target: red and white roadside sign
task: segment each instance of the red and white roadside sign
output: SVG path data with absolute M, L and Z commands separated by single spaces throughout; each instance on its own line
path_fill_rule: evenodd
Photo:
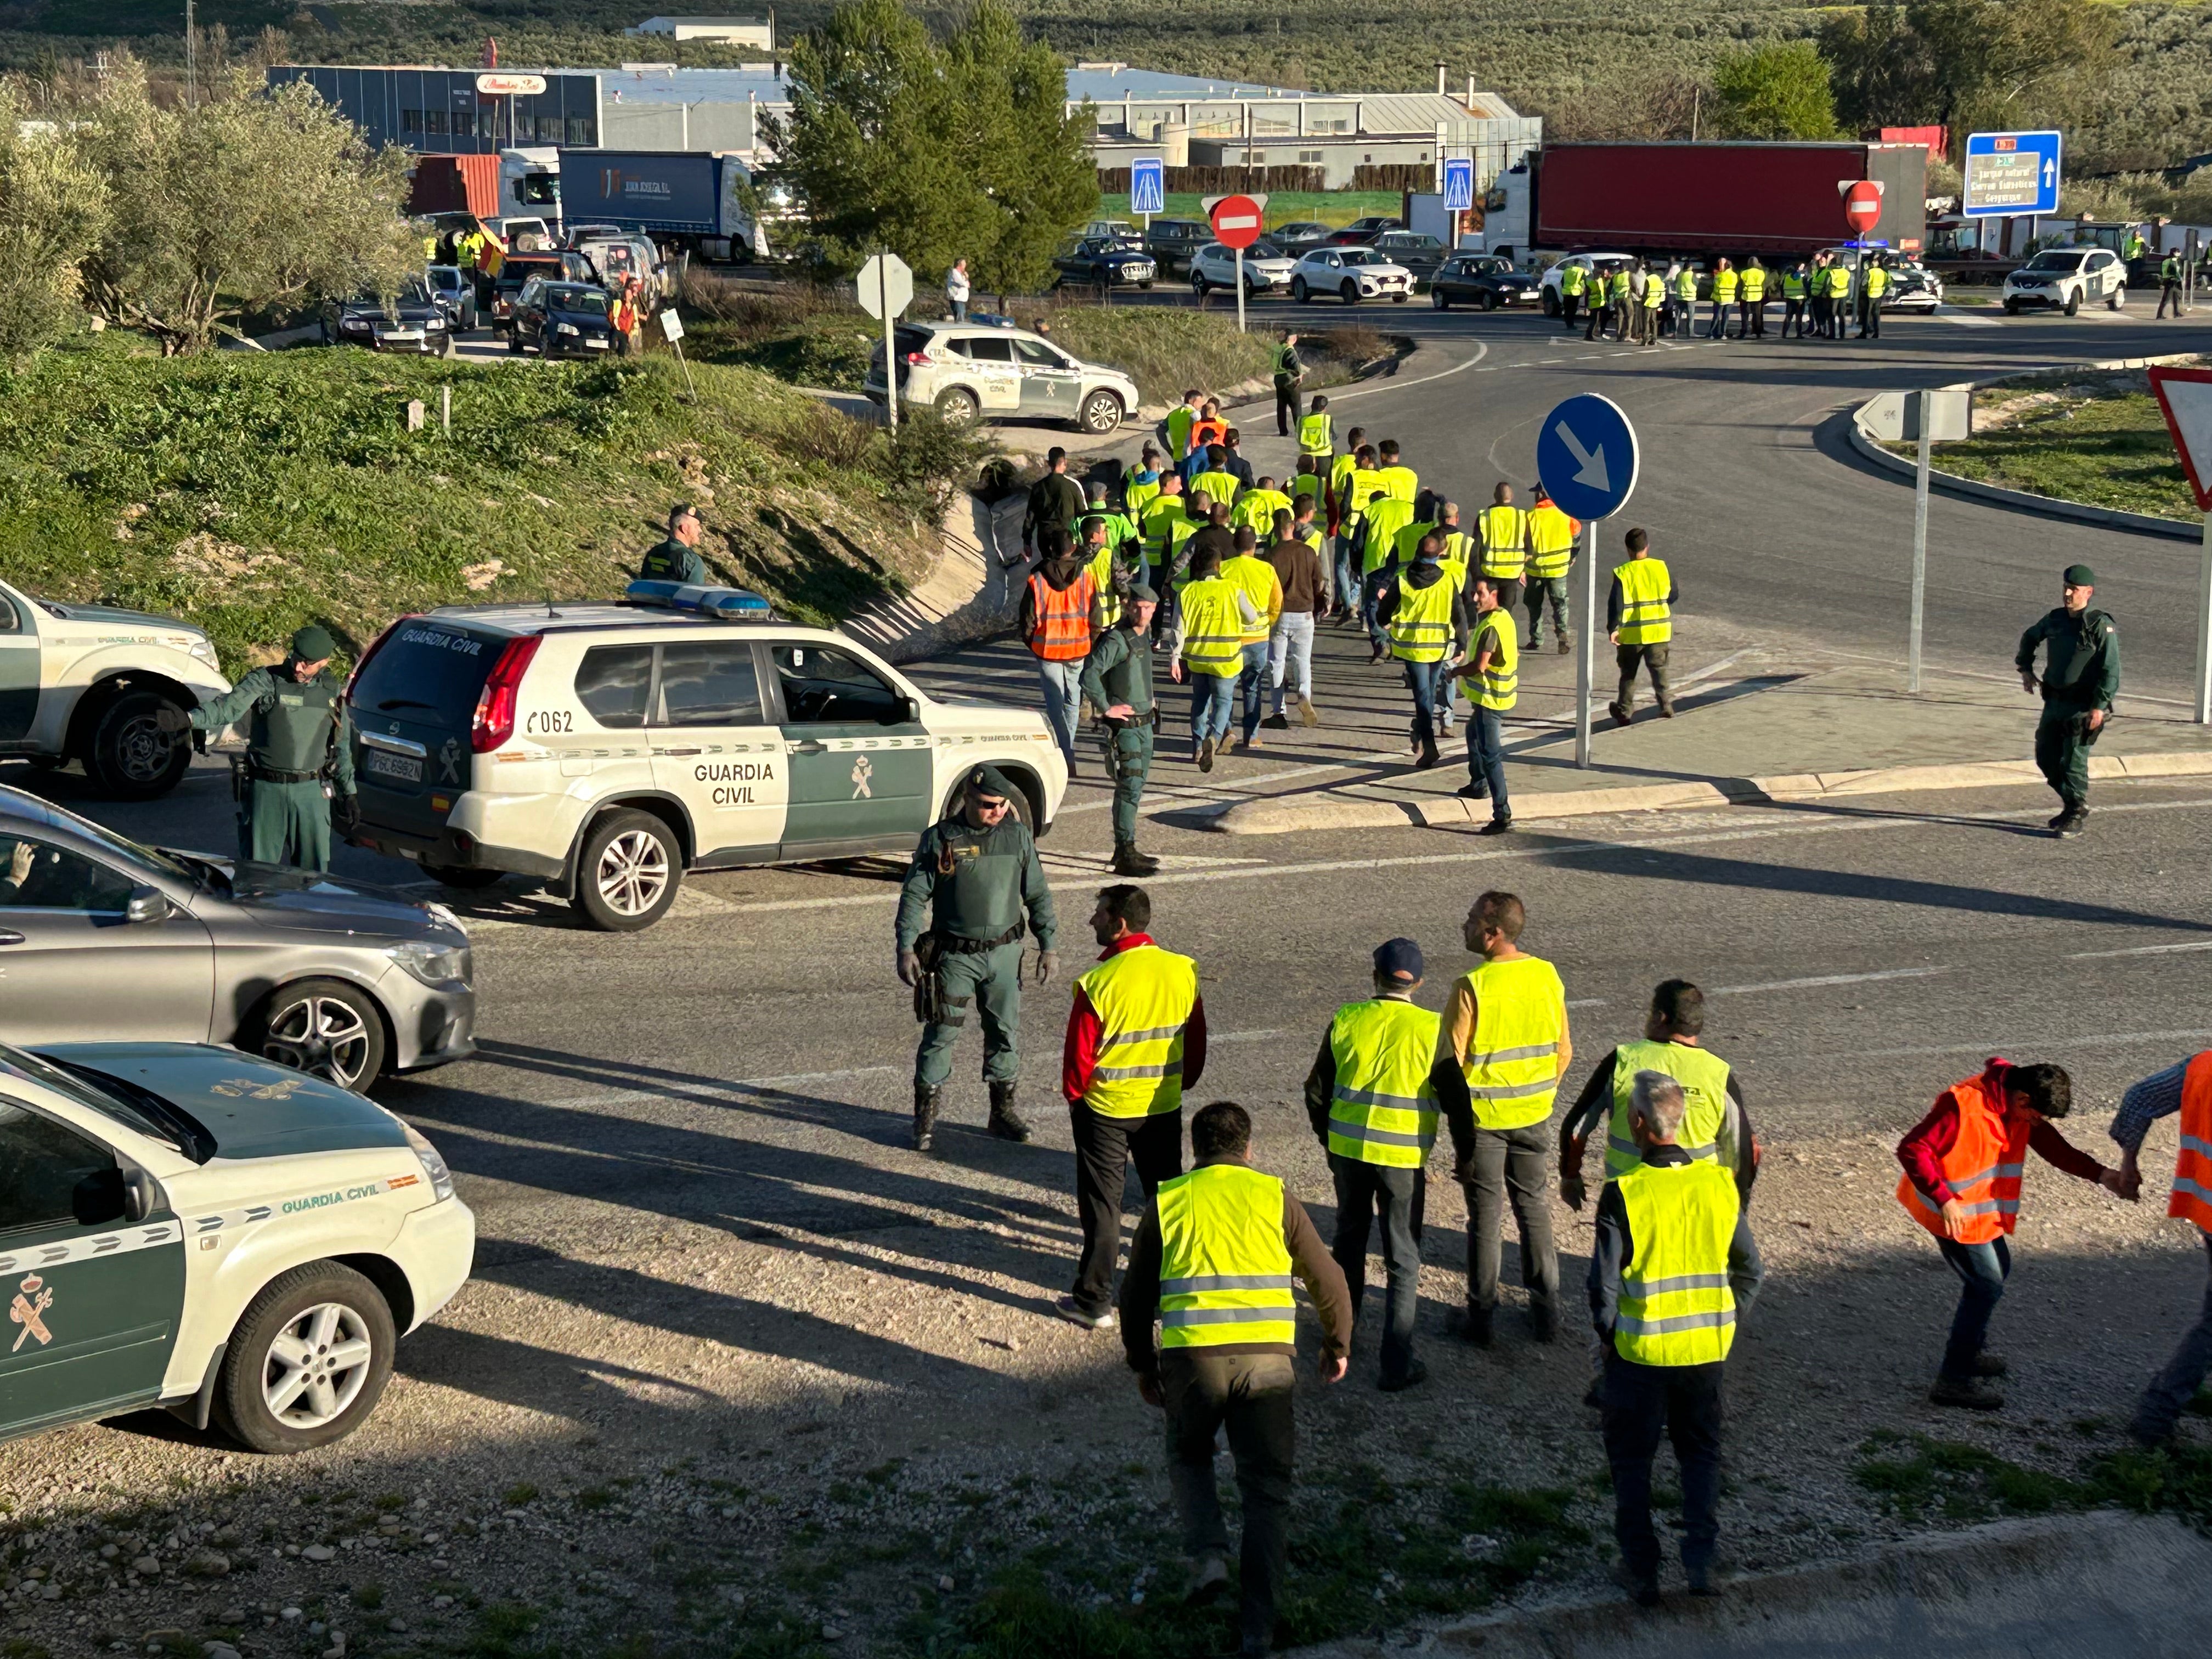
M 1863 237 L 1875 226 L 1881 217 L 1883 188 L 1881 183 L 1870 179 L 1839 183 L 1846 222 L 1856 234 Z
M 1238 252 L 1251 246 L 1261 234 L 1266 196 L 1235 194 L 1207 199 L 1205 204 L 1214 234 L 1223 245 Z
M 2151 388 L 2159 403 L 2199 509 L 2212 514 L 2212 369 L 2154 367 L 2148 371 Z

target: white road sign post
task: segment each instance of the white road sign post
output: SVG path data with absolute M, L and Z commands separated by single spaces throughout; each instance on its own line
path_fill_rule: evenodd
M 896 431 L 898 419 L 898 385 L 894 323 L 912 301 L 913 293 L 912 270 L 896 254 L 884 252 L 872 256 L 862 267 L 856 279 L 857 297 L 863 308 L 883 323 L 885 362 L 886 407 L 889 426 Z
M 1862 425 L 1870 436 L 1883 441 L 1917 441 L 1908 655 L 1908 691 L 1917 694 L 1921 688 L 1931 442 L 1963 441 L 1971 434 L 1971 388 L 1950 387 L 1884 393 L 1870 402 L 1862 416 Z
M 672 307 L 659 313 L 659 320 L 665 337 L 677 355 L 686 381 L 688 396 L 696 400 L 696 387 L 689 373 L 688 362 L 684 356 L 681 342 L 684 336 L 684 330 L 678 312 Z
M 1596 521 L 1617 513 L 1634 490 L 1640 464 L 1638 441 L 1624 411 L 1607 397 L 1583 393 L 1564 401 L 1545 416 L 1537 438 L 1536 459 L 1540 477 L 1555 506 L 1586 523 L 1581 622 L 1582 643 L 1577 676 L 1576 766 L 1586 769 L 1591 766 L 1594 659 L 1600 634 L 1596 625 Z
M 2152 390 L 2158 399 L 2203 520 L 2197 619 L 2199 623 L 2193 703 L 2197 724 L 2212 724 L 2212 369 L 2154 367 L 2148 370 Z

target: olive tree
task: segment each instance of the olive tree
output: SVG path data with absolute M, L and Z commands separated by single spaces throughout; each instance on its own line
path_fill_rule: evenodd
M 0 357 L 17 363 L 82 322 L 79 263 L 100 239 L 108 220 L 109 194 L 106 181 L 85 159 L 67 122 L 35 119 L 15 88 L 0 84 Z

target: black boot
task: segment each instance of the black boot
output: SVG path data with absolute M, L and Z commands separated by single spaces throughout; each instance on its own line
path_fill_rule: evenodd
M 1134 842 L 1116 842 L 1110 868 L 1114 873 L 1135 877 L 1148 877 L 1158 873 L 1160 866 L 1157 860 L 1139 851 Z
M 994 1081 L 989 1084 L 990 1106 L 988 1129 L 992 1135 L 1018 1143 L 1028 1143 L 1031 1133 L 1029 1126 L 1013 1108 L 1018 1085 L 1014 1081 Z
M 914 1129 L 914 1148 L 919 1152 L 931 1151 L 933 1142 L 933 1126 L 941 1106 L 942 1087 L 930 1086 L 917 1081 L 915 1085 Z

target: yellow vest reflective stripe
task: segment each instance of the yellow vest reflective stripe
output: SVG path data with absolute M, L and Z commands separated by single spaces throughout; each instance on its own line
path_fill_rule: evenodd
M 1480 568 L 1484 574 L 1517 580 L 1523 573 L 1527 561 L 1528 514 L 1520 508 L 1508 505 L 1494 505 L 1482 511 L 1479 521 L 1483 545 Z
M 1528 574 L 1547 579 L 1563 577 L 1568 573 L 1573 554 L 1574 528 L 1571 518 L 1554 505 L 1547 503 L 1531 508 L 1528 514 Z
M 1396 1168 L 1420 1168 L 1435 1140 L 1437 1112 L 1431 1078 L 1441 1022 L 1440 1015 L 1396 999 L 1379 998 L 1340 1007 L 1328 1034 L 1336 1071 L 1328 1139 L 1329 1152 L 1361 1162 Z
M 1735 1303 L 1728 1277 L 1729 1250 L 1738 1223 L 1741 1200 L 1733 1177 L 1709 1163 L 1651 1164 L 1639 1161 L 1615 1183 L 1627 1213 L 1632 1258 L 1624 1273 L 1614 1328 L 1614 1348 L 1623 1359 L 1646 1365 L 1684 1366 L 1714 1363 L 1728 1358 L 1735 1332 Z
M 1100 1019 L 1102 1030 L 1097 1060 L 1084 1103 L 1103 1116 L 1135 1118 L 1175 1112 L 1181 1107 L 1184 1029 L 1197 1000 L 1197 978 L 1193 960 L 1149 944 L 1122 950 L 1085 972 L 1075 981 Z
M 1180 525 L 1184 538 L 1196 530 L 1184 507 L 1185 496 L 1159 495 L 1148 503 L 1140 522 L 1140 534 L 1157 556 L 1164 557 L 1174 544 L 1173 529 Z
M 1741 279 L 1738 273 L 1732 270 L 1717 271 L 1713 276 L 1711 285 L 1711 296 L 1716 302 L 1723 304 L 1731 303 L 1735 300 Z
M 1425 587 L 1417 587 L 1402 580 L 1398 582 L 1396 607 L 1387 629 L 1395 656 L 1402 661 L 1438 662 L 1445 654 L 1451 640 L 1451 607 L 1455 590 L 1449 580 L 1442 577 Z
M 1637 645 L 1667 641 L 1671 639 L 1670 574 L 1664 562 L 1654 556 L 1625 562 L 1613 572 L 1622 587 L 1622 606 L 1619 643 Z
M 1763 299 L 1767 274 L 1764 267 L 1755 266 L 1741 272 L 1741 298 L 1746 301 L 1758 303 Z
M 1849 267 L 1838 265 L 1831 268 L 1829 274 L 1829 290 L 1832 297 L 1844 298 L 1849 296 L 1852 283 L 1852 275 Z
M 1373 499 L 1386 495 L 1383 480 L 1376 471 L 1371 468 L 1353 472 L 1346 486 L 1347 510 L 1352 514 L 1361 514 Z
M 1368 502 L 1364 516 L 1367 528 L 1362 552 L 1363 574 L 1370 574 L 1381 566 L 1395 550 L 1397 532 L 1412 521 L 1413 503 L 1394 496 L 1380 495 Z
M 1552 962 L 1526 955 L 1510 961 L 1485 962 L 1463 976 L 1476 1001 L 1476 1026 L 1470 1050 L 1462 1063 L 1477 1126 L 1495 1130 L 1518 1128 L 1543 1121 L 1551 1115 L 1558 1088 L 1558 1055 L 1565 1029 L 1564 985 Z
M 1560 284 L 1563 294 L 1572 296 L 1579 296 L 1584 290 L 1588 279 L 1588 272 L 1580 266 L 1570 265 L 1562 270 Z
M 1656 1071 L 1675 1079 L 1684 1090 L 1686 1111 L 1676 1139 L 1684 1151 L 1698 1159 L 1717 1159 L 1719 1132 L 1727 1118 L 1729 1064 L 1702 1048 L 1679 1043 L 1638 1040 L 1617 1049 L 1613 1083 L 1613 1103 L 1608 1125 L 1606 1174 L 1610 1180 L 1637 1166 L 1642 1155 L 1631 1133 L 1629 1108 L 1634 1078 L 1638 1071 Z
M 1663 305 L 1666 296 L 1664 279 L 1662 274 L 1655 271 L 1648 274 L 1642 297 L 1643 307 L 1647 309 L 1658 309 Z
M 1165 420 L 1165 432 L 1171 456 L 1179 462 L 1186 456 L 1189 434 L 1198 413 L 1184 403 L 1170 410 Z
M 1329 473 L 1330 489 L 1340 511 L 1348 511 L 1349 506 L 1347 493 L 1350 483 L 1358 473 L 1355 458 L 1349 454 L 1340 454 L 1334 459 Z
M 1888 283 L 1888 274 L 1885 268 L 1875 265 L 1867 271 L 1865 282 L 1865 291 L 1869 298 L 1880 298 L 1885 295 Z
M 1308 414 L 1302 418 L 1299 426 L 1300 452 L 1309 454 L 1328 454 L 1333 447 L 1332 417 L 1325 412 Z
M 1411 565 L 1414 561 L 1420 539 L 1437 528 L 1432 520 L 1408 524 L 1398 530 L 1393 539 L 1394 550 L 1400 562 L 1404 565 Z
M 1101 627 L 1111 627 L 1120 619 L 1122 609 L 1121 598 L 1114 585 L 1115 548 L 1110 541 L 1098 550 L 1088 568 L 1092 577 Z
M 1243 644 L 1265 643 L 1272 629 L 1273 615 L 1279 611 L 1279 580 L 1273 568 L 1255 556 L 1240 554 L 1224 561 L 1221 568 L 1222 579 L 1234 583 L 1249 601 L 1257 616 L 1255 623 L 1242 624 L 1241 641 Z
M 1518 648 L 1517 623 L 1511 611 L 1501 605 L 1476 623 L 1471 653 L 1479 658 L 1486 635 L 1492 643 L 1493 653 L 1490 664 L 1473 682 L 1479 706 L 1498 712 L 1511 710 L 1517 699 L 1517 669 Z
M 1697 277 L 1694 270 L 1686 267 L 1677 274 L 1675 283 L 1676 298 L 1683 301 L 1694 301 L 1696 298 L 1697 286 Z
M 1242 669 L 1242 649 L 1247 630 L 1237 600 L 1243 589 L 1240 584 L 1224 576 L 1187 581 L 1181 589 L 1180 602 L 1183 635 L 1180 657 L 1192 672 L 1224 678 L 1235 677 Z
M 1241 1164 L 1212 1164 L 1160 1183 L 1155 1208 L 1163 1240 L 1159 1310 L 1163 1349 L 1261 1343 L 1291 1346 L 1296 1341 L 1292 1264 L 1284 1237 L 1285 1193 L 1282 1182 Z

